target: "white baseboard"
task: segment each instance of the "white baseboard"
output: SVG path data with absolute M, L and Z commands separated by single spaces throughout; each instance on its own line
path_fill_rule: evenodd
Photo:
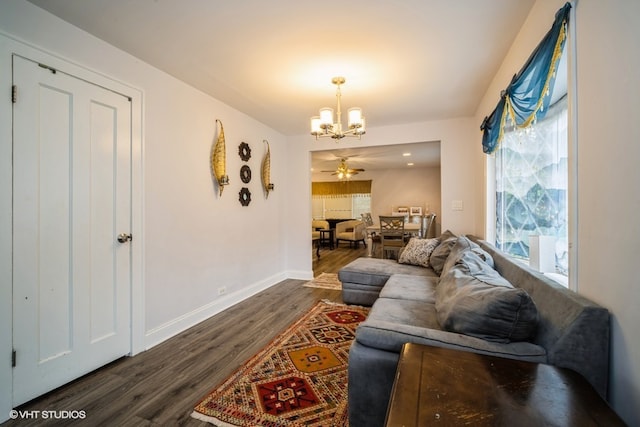
M 161 325 L 149 331 L 145 335 L 145 350 L 149 349 L 211 317 L 236 304 L 288 278 L 285 273 L 279 273 L 256 283 L 211 302 L 199 308 Z
M 312 270 L 310 271 L 295 270 L 293 271 L 287 271 L 286 274 L 286 279 L 307 280 L 311 280 L 314 278 L 314 274 Z

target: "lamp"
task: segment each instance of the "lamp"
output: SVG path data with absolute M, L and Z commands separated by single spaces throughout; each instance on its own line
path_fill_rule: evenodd
M 319 110 L 319 116 L 311 117 L 311 134 L 317 138 L 330 137 L 334 139 L 339 140 L 345 137 L 356 137 L 360 139 L 361 135 L 365 133 L 365 119 L 362 115 L 362 110 L 356 107 L 348 109 L 348 115 L 347 130 L 343 131 L 341 119 L 341 95 L 340 86 L 345 83 L 345 77 L 334 77 L 331 82 L 337 86 L 336 95 L 337 100 L 336 119 L 334 123 L 333 109 L 326 107 Z

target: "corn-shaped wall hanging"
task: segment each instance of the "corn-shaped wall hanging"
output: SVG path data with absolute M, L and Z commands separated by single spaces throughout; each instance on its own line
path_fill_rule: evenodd
M 220 195 L 223 193 L 224 186 L 229 184 L 229 178 L 226 172 L 226 150 L 224 132 L 223 126 L 220 120 L 216 119 L 216 124 L 220 123 L 220 130 L 214 147 L 212 151 L 211 162 L 212 171 L 218 183 Z
M 262 162 L 262 182 L 265 193 L 265 197 L 268 198 L 269 191 L 273 191 L 274 187 L 274 184 L 270 182 L 270 149 L 269 144 L 267 140 L 263 140 L 266 144 L 267 151 L 266 152 Z

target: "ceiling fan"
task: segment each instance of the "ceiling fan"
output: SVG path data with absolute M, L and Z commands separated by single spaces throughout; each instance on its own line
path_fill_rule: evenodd
M 331 170 L 325 170 L 321 172 L 329 172 L 333 175 L 337 175 L 339 179 L 348 179 L 352 176 L 356 175 L 360 172 L 364 172 L 365 170 L 361 168 L 349 168 L 346 162 L 348 158 L 341 158 L 338 166 L 335 171 Z

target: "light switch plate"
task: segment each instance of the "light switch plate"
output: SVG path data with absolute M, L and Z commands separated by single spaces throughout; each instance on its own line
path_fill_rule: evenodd
M 453 200 L 452 203 L 452 210 L 455 211 L 462 211 L 463 209 L 463 201 L 461 200 Z

